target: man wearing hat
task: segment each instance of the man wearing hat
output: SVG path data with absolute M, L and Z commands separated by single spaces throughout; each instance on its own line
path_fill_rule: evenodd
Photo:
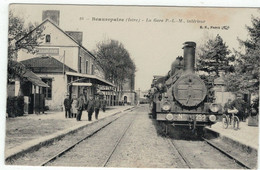
M 237 116 L 238 116 L 240 120 L 245 121 L 246 121 L 246 119 L 248 116 L 248 110 L 250 110 L 249 104 L 243 100 L 243 96 L 242 94 L 238 94 L 237 93 L 236 98 L 233 102 L 234 107 L 238 110 Z
M 72 117 L 71 112 L 71 106 L 72 102 L 69 98 L 69 95 L 67 94 L 65 99 L 64 100 L 65 114 L 65 118 L 71 118 Z
M 95 101 L 92 94 L 91 96 L 90 94 L 89 99 L 86 104 L 86 109 L 88 113 L 88 120 L 91 121 L 92 119 L 92 115 L 94 111 Z
M 101 107 L 101 102 L 100 98 L 101 98 L 100 94 L 97 94 L 96 97 L 94 104 L 95 114 L 95 119 L 97 120 L 98 119 L 99 111 Z
M 77 102 L 77 113 L 76 120 L 79 121 L 81 120 L 82 112 L 84 108 L 84 99 L 82 98 L 84 98 L 83 94 L 80 94 L 80 95 Z

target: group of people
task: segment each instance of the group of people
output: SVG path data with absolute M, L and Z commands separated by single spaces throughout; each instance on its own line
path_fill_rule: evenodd
M 93 95 L 90 95 L 88 100 L 85 98 L 83 94 L 80 94 L 79 98 L 78 99 L 73 101 L 74 100 L 69 99 L 69 95 L 64 99 L 65 117 L 67 118 L 71 118 L 73 117 L 73 113 L 75 113 L 75 109 L 77 113 L 76 114 L 76 120 L 79 121 L 81 120 L 83 110 L 86 110 L 88 113 L 88 120 L 91 121 L 92 121 L 92 116 L 95 111 L 95 118 L 98 119 L 98 117 L 100 109 L 103 109 L 103 112 L 105 112 L 106 103 L 102 95 L 95 95 L 95 99 Z M 73 102 L 74 104 L 74 109 L 72 108 Z
M 243 100 L 241 96 L 237 96 L 235 100 L 228 99 L 228 100 L 224 107 L 224 113 L 230 116 L 232 115 L 232 113 L 237 115 L 239 119 L 239 120 L 243 121 L 247 120 L 246 119 L 249 115 L 254 116 L 254 113 L 259 111 L 258 110 L 258 108 L 256 112 L 255 110 L 259 107 L 254 105 L 256 105 L 254 101 L 253 102 L 251 105 Z

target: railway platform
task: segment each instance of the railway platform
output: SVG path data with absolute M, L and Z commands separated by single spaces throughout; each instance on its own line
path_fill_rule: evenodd
M 210 127 L 205 128 L 216 133 L 221 137 L 226 138 L 233 142 L 234 143 L 238 144 L 244 147 L 248 147 L 258 151 L 258 149 L 259 141 L 258 143 L 259 137 L 259 131 L 258 127 L 252 126 L 248 126 L 247 120 L 246 122 L 240 122 L 239 125 L 239 129 L 237 130 L 235 130 L 231 127 L 226 128 L 228 129 L 224 129 L 222 126 L 222 122 L 218 122 Z
M 43 114 L 39 114 L 25 115 L 21 117 L 11 118 L 6 118 L 6 127 L 5 150 L 5 159 L 16 155 L 25 153 L 49 142 L 64 136 L 69 133 L 74 132 L 84 127 L 97 121 L 93 112 L 92 121 L 88 121 L 87 116 L 88 118 L 87 112 L 83 111 L 82 117 L 81 121 L 76 121 L 76 118 L 65 118 L 65 113 L 60 111 L 58 112 L 50 111 Z M 104 112 L 100 110 L 99 117 L 99 121 L 109 116 L 134 108 L 134 106 L 114 106 L 109 108 Z

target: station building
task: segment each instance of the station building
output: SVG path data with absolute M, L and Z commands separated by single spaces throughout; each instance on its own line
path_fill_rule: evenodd
M 60 18 L 59 20 L 60 11 L 54 10 L 46 10 L 48 11 L 43 11 L 42 22 L 38 27 L 26 36 L 30 36 L 32 34 L 39 28 L 43 28 L 43 33 L 42 31 L 43 38 L 39 39 L 40 44 L 37 48 L 37 52 L 34 54 L 30 54 L 25 51 L 20 50 L 17 55 L 17 60 L 23 64 L 41 78 L 43 82 L 47 84 L 50 87 L 44 87 L 40 89 L 36 89 L 36 93 L 43 93 L 46 101 L 45 104 L 51 110 L 58 110 L 62 109 L 64 99 L 67 94 L 72 98 L 77 98 L 80 94 L 84 94 L 86 100 L 89 96 L 97 93 L 98 89 L 109 89 L 104 94 L 107 100 L 112 100 L 113 96 L 112 90 L 113 92 L 114 85 L 106 80 L 104 76 L 104 71 L 96 60 L 95 56 L 82 45 L 83 37 L 83 32 L 75 31 L 64 31 L 59 26 Z M 23 41 L 22 37 L 19 41 Z

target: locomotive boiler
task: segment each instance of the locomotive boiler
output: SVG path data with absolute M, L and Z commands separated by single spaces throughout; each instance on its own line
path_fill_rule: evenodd
M 176 126 L 188 126 L 193 129 L 197 129 L 196 128 L 214 124 L 216 121 L 221 120 L 222 113 L 221 104 L 211 103 L 207 101 L 208 90 L 205 84 L 198 74 L 195 73 L 195 54 L 196 42 L 185 42 L 183 47 L 184 53 L 183 57 L 179 57 L 171 64 L 171 69 L 166 76 L 160 78 L 154 81 L 151 90 L 151 94 L 150 94 L 152 110 L 152 115 L 156 120 L 161 121 L 168 122 Z

